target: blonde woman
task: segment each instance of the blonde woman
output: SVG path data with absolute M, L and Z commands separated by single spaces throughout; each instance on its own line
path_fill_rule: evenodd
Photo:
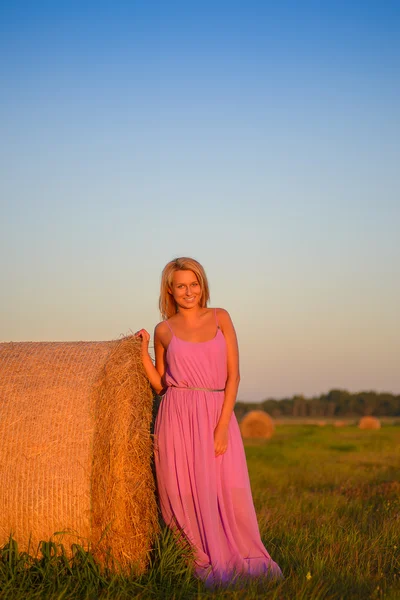
M 280 567 L 271 559 L 261 540 L 251 493 L 245 455 L 239 427 L 233 411 L 239 383 L 239 357 L 237 340 L 234 327 L 227 310 L 208 308 L 209 288 L 204 269 L 195 259 L 183 257 L 168 262 L 162 273 L 159 305 L 163 321 L 156 326 L 154 334 L 155 367 L 148 352 L 149 333 L 142 329 L 136 335 L 142 338 L 142 359 L 149 380 L 156 393 L 164 393 L 155 424 L 155 462 L 160 506 L 165 523 L 182 531 L 193 547 L 196 575 L 210 585 L 232 582 L 237 575 L 281 577 Z

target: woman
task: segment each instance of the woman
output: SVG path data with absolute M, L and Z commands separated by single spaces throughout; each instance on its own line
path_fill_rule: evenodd
M 203 267 L 192 258 L 176 258 L 167 264 L 162 273 L 160 299 L 160 311 L 164 320 L 157 325 L 154 333 L 155 367 L 148 353 L 149 333 L 142 329 L 136 335 L 141 337 L 143 363 L 151 385 L 158 394 L 166 390 L 161 402 L 155 425 L 155 463 L 160 504 L 163 517 L 167 524 L 182 531 L 193 547 L 195 563 L 195 573 L 208 584 L 232 582 L 238 573 L 257 577 L 264 574 L 273 578 L 281 576 L 280 568 L 271 558 L 261 541 L 251 493 L 243 445 L 237 421 L 233 411 L 239 383 L 239 364 L 237 338 L 227 310 L 207 308 L 209 297 L 209 287 Z

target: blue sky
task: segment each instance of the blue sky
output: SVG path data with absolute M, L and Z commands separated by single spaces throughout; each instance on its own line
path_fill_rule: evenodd
M 296 394 L 315 395 L 334 387 L 400 392 L 399 345 L 399 258 L 400 186 L 397 172 L 400 156 L 400 64 L 400 14 L 398 2 L 279 2 L 212 2 L 194 3 L 128 2 L 17 2 L 0 6 L 0 129 L 0 236 L 2 293 L 0 340 L 108 340 L 143 326 L 152 331 L 159 318 L 157 307 L 160 271 L 173 256 L 190 255 L 203 263 L 209 276 L 212 305 L 229 309 L 240 341 L 242 379 L 239 398 L 252 400 Z

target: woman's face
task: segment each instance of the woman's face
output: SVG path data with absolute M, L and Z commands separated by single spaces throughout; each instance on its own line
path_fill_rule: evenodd
M 173 279 L 170 291 L 177 305 L 183 308 L 190 308 L 199 304 L 202 292 L 201 287 L 194 272 L 189 270 L 178 270 L 173 273 Z

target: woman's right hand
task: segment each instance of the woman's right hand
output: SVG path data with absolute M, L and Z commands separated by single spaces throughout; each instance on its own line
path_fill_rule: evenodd
M 141 329 L 134 334 L 134 337 L 139 338 L 141 338 L 141 345 L 142 355 L 146 354 L 148 353 L 148 349 L 150 338 L 150 334 L 145 329 Z

